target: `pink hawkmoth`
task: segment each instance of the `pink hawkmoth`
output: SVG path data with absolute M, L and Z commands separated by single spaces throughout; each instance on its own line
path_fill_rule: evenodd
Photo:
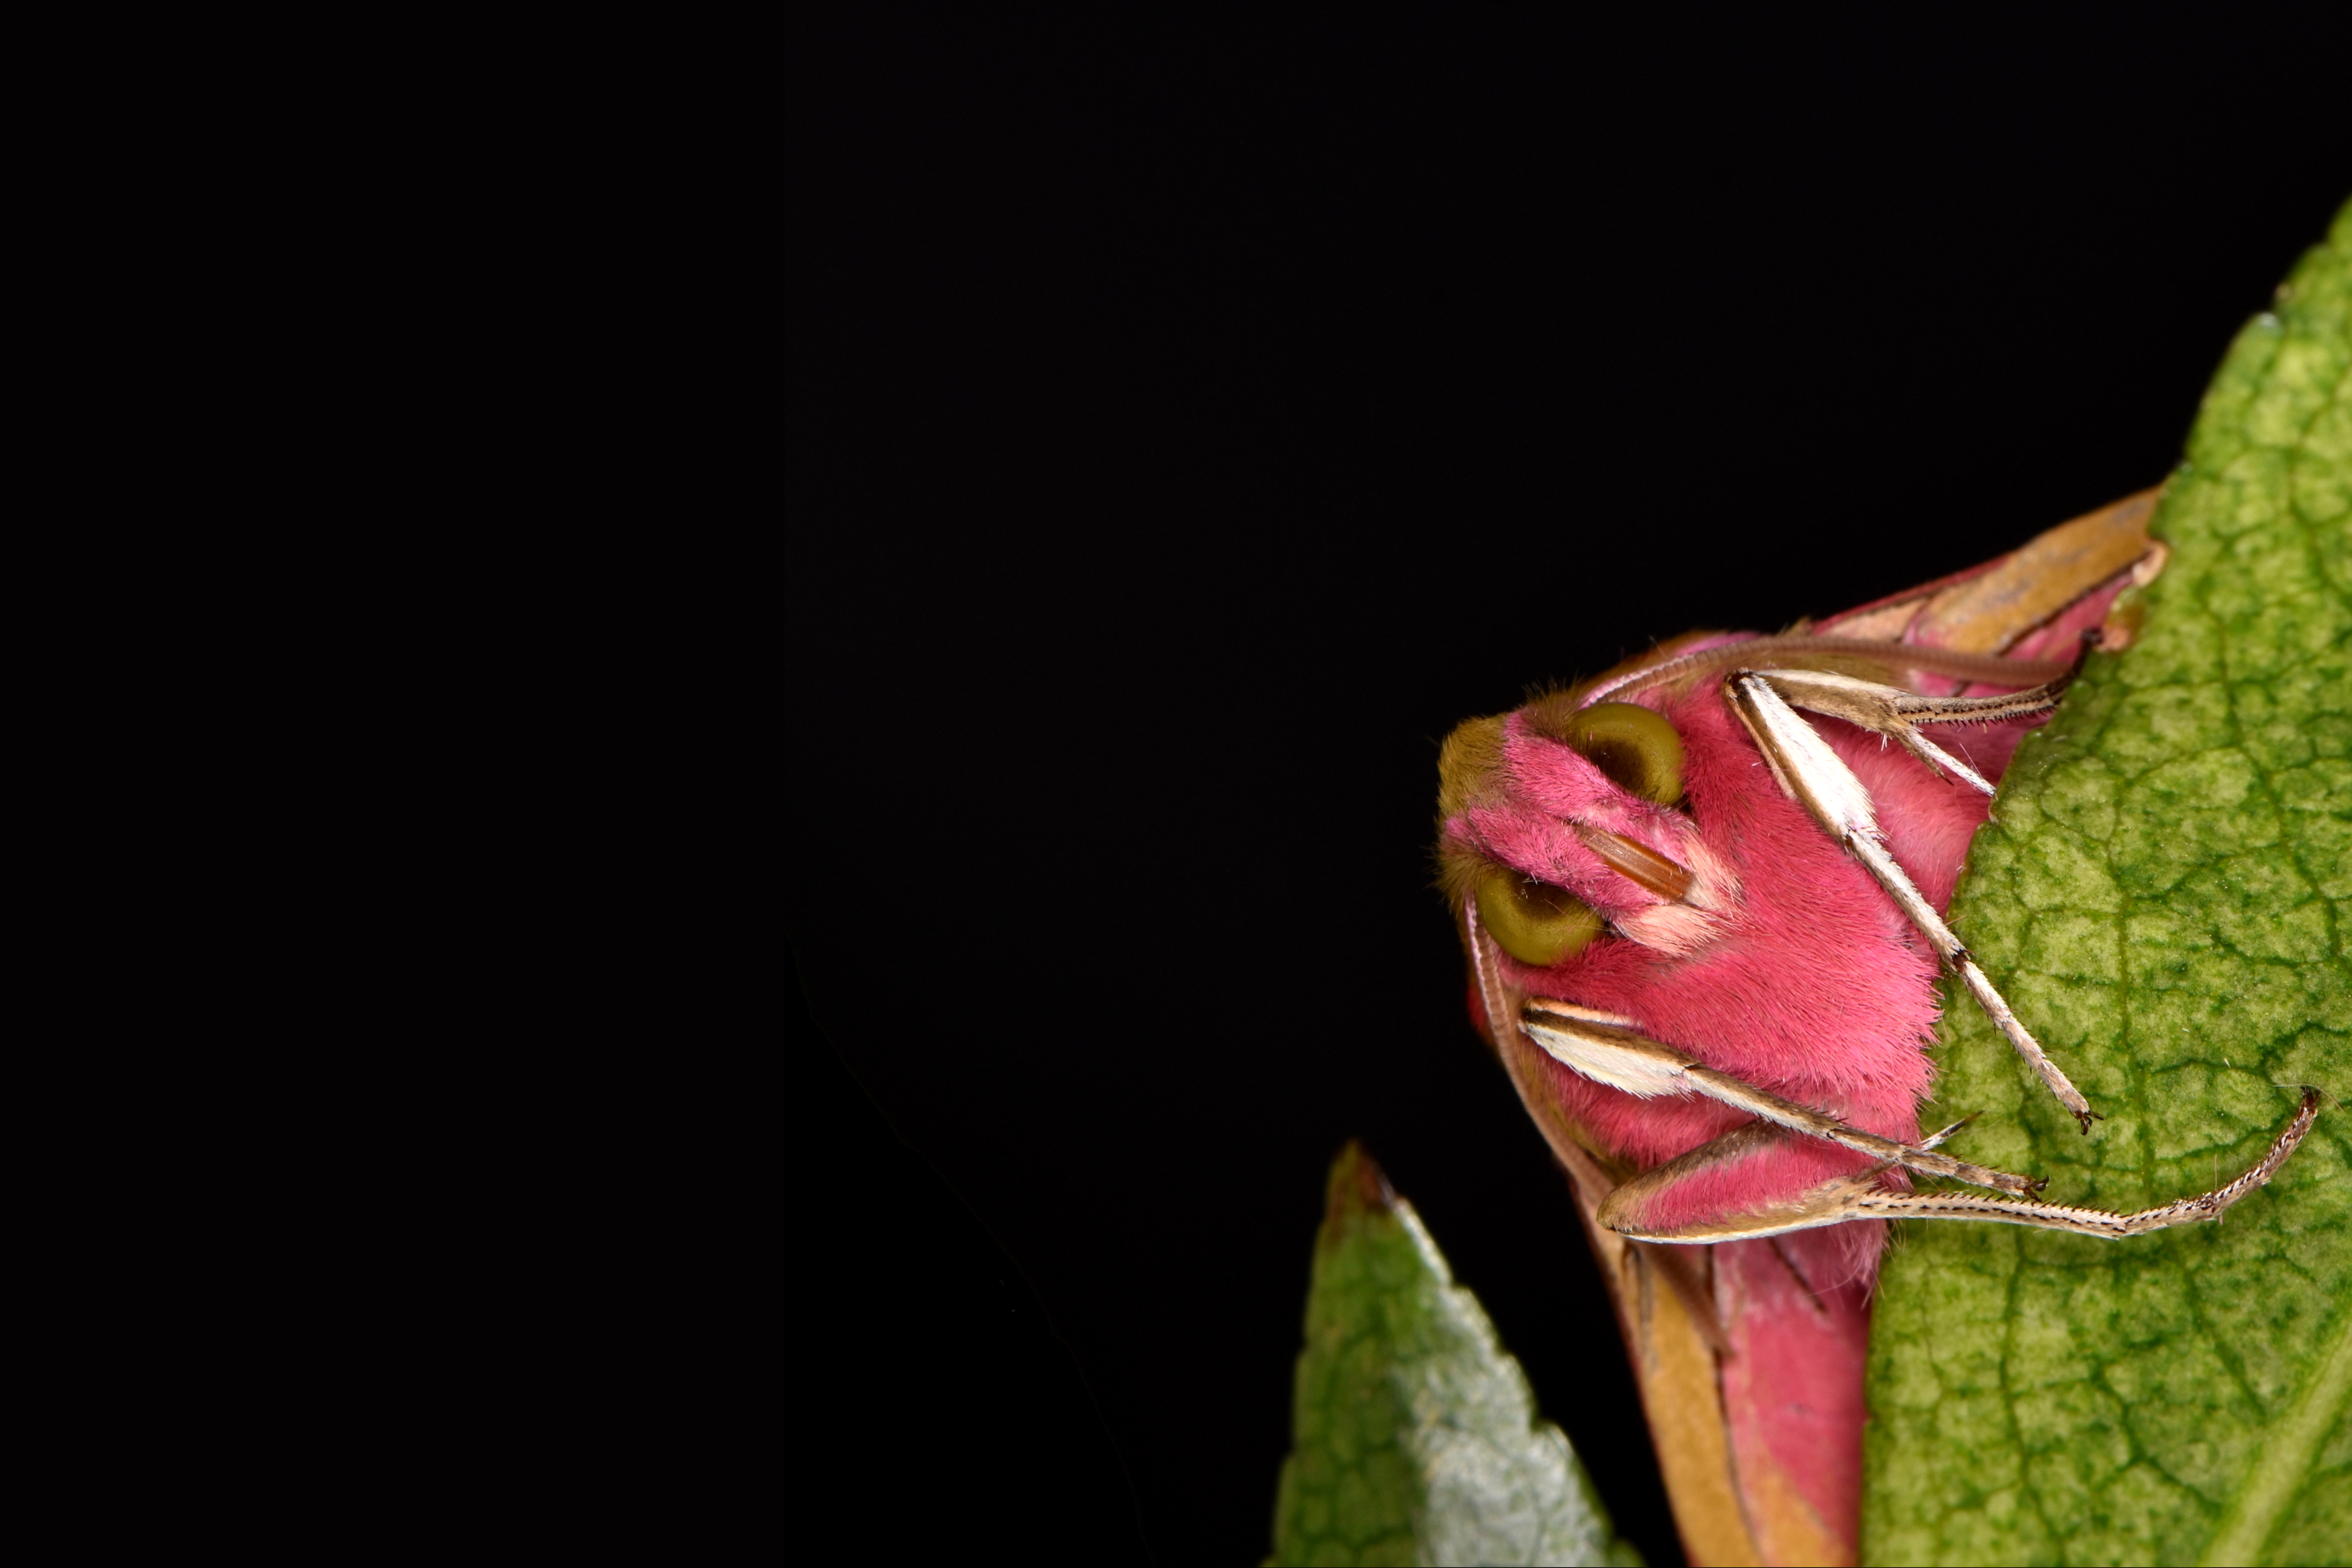
M 1990 1220 L 2118 1237 L 2218 1215 L 2275 1173 L 2314 1122 L 2318 1100 L 2310 1092 L 2261 1163 L 2212 1191 L 2130 1215 L 2045 1202 L 2038 1181 L 1957 1160 L 1939 1148 L 1958 1127 L 1921 1136 L 1939 970 L 1951 970 L 2087 1133 L 2096 1115 L 1942 921 L 1973 834 L 2020 739 L 2048 717 L 2089 648 L 2128 642 L 2133 607 L 2117 597 L 2161 572 L 2166 551 L 2145 532 L 2153 490 L 2059 526 L 2000 560 L 1780 637 L 1692 633 L 1579 686 L 1458 727 L 1441 752 L 1441 869 L 1469 960 L 1471 1011 L 1575 1185 L 1591 1241 L 1612 1285 L 1685 1542 L 1698 1561 L 1852 1562 L 1854 1552 L 1869 1295 L 1889 1216 Z M 1975 1189 L 1911 1191 L 1913 1173 Z M 1948 751 L 1922 731 L 1968 725 Z

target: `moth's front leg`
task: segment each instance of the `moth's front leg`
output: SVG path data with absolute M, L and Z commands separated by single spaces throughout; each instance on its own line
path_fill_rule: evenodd
M 1953 776 L 1990 798 L 1996 787 L 1968 764 L 1927 740 L 1919 727 L 1931 724 L 1987 723 L 2037 717 L 2052 711 L 2077 672 L 2074 668 L 2047 683 L 2003 696 L 1973 699 L 1933 697 L 1825 671 L 1769 668 L 1751 672 L 1790 706 L 1840 720 L 1898 742 L 1937 774 Z M 2086 636 L 2085 653 L 2093 641 Z
M 1968 987 L 1981 1007 L 2086 1133 L 2095 1116 L 2086 1100 L 2017 1017 L 1960 942 L 1888 851 L 1867 790 L 1811 726 L 1793 710 L 1764 672 L 1738 671 L 1725 684 L 1731 707 L 1755 738 L 1781 788 L 1859 860 Z

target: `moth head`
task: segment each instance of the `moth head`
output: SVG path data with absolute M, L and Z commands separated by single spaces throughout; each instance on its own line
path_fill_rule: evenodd
M 1684 746 L 1675 724 L 1652 708 L 1624 701 L 1580 705 L 1574 691 L 1541 696 L 1514 713 L 1469 721 L 1449 735 L 1439 754 L 1442 883 L 1457 910 L 1475 902 L 1482 929 L 1519 963 L 1544 969 L 1567 962 L 1611 929 L 1649 944 L 1686 951 L 1703 917 L 1682 907 L 1695 890 L 1685 846 L 1695 839 L 1683 803 Z

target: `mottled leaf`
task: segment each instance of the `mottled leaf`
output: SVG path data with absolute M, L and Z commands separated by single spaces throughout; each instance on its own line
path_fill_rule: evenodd
M 1864 1552 L 1874 1563 L 2352 1563 L 2352 985 L 2345 945 L 2352 904 L 2352 205 L 2229 352 L 2152 525 L 2175 553 L 2147 595 L 2141 636 L 2121 655 L 2096 657 L 2053 721 L 2023 746 L 1972 854 L 1953 923 L 2105 1118 L 2085 1138 L 1964 998 L 1948 1002 L 1935 1122 L 1969 1110 L 1984 1116 L 1955 1146 L 1974 1160 L 2050 1177 L 2049 1199 L 2126 1211 L 2201 1191 L 2252 1163 L 2294 1110 L 2301 1084 L 2328 1093 L 2315 1131 L 2273 1183 L 2213 1223 L 2119 1242 L 1983 1224 L 1912 1224 L 1887 1262 L 1871 1353 Z
M 1527 1380 L 1471 1292 L 1458 1285 L 1411 1205 L 1394 1195 L 1370 1158 L 1351 1142 L 1331 1170 L 1326 1218 L 1318 1237 L 1294 1405 L 1294 1450 L 1280 1474 L 1272 1563 L 1640 1563 L 1640 1556 L 1618 1539 L 1563 1432 L 1537 1416 Z

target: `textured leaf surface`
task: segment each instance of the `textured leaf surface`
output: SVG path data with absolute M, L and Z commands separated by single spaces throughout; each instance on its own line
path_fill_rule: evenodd
M 1318 1235 L 1294 1403 L 1294 1450 L 1280 1474 L 1273 1563 L 1639 1563 L 1640 1557 L 1617 1539 L 1563 1432 L 1537 1417 L 1528 1384 L 1472 1293 L 1454 1283 L 1448 1267 L 1411 1205 L 1394 1195 L 1370 1158 L 1351 1143 L 1331 1170 L 1326 1220 Z
M 1877 1563 L 2352 1563 L 2352 984 L 2346 950 L 2352 887 L 2352 205 L 2262 316 L 2240 334 L 2212 387 L 2152 527 L 2176 552 L 2147 595 L 2143 636 L 2120 656 L 2097 658 L 2052 722 L 2021 749 L 1954 906 L 1956 927 L 2106 1120 L 2084 1138 L 1965 999 L 1949 1000 L 1935 1121 L 1972 1110 L 1985 1115 L 1957 1144 L 1970 1159 L 2049 1176 L 2051 1199 L 2127 1211 L 2204 1190 L 2257 1160 L 2308 1082 L 2329 1093 L 2315 1131 L 2273 1183 L 2212 1224 L 2117 1242 L 1982 1224 L 1911 1225 L 1887 1264 L 1873 1331 L 1864 1552 Z

